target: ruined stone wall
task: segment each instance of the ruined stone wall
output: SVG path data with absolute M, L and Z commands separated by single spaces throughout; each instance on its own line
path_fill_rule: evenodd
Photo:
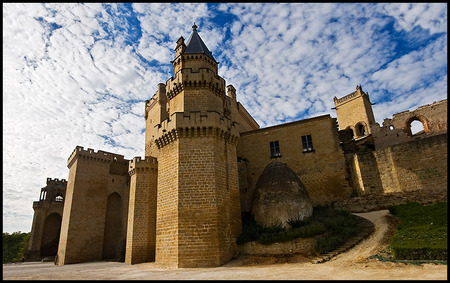
M 344 198 L 348 198 L 352 190 L 348 181 L 350 177 L 346 168 L 344 155 L 339 142 L 336 120 L 327 115 L 322 116 L 248 132 L 242 133 L 238 148 L 238 157 L 245 161 L 245 167 L 247 168 L 246 177 L 240 171 L 241 183 L 247 183 L 246 193 L 241 190 L 243 207 L 245 209 L 249 208 L 256 182 L 266 165 L 272 161 L 270 150 L 270 141 L 279 141 L 280 156 L 275 159 L 287 164 L 297 175 L 305 186 L 314 205 L 325 204 Z M 303 135 L 311 135 L 314 151 L 303 151 L 302 140 Z
M 447 132 L 447 99 L 430 104 L 421 106 L 412 111 L 405 111 L 394 114 L 392 119 L 385 118 L 381 127 L 378 123 L 377 123 L 372 126 L 372 131 L 376 149 L 384 148 L 392 145 L 409 141 L 426 136 L 438 135 Z M 410 127 L 412 122 L 416 120 L 421 121 L 425 132 L 412 135 Z

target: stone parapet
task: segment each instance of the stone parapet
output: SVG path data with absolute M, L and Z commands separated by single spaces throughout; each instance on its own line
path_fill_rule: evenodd
M 152 169 L 157 170 L 158 166 L 158 163 L 156 158 L 147 156 L 145 159 L 141 159 L 141 157 L 135 157 L 131 160 L 129 162 L 129 172 L 130 176 L 134 175 L 137 171 L 143 171 Z
M 41 201 L 36 201 L 34 202 L 33 203 L 33 209 L 36 210 L 44 210 L 48 208 L 50 204 L 49 202 Z
M 84 151 L 84 147 L 80 146 L 76 146 L 76 147 L 68 159 L 67 166 L 70 168 L 75 160 L 78 158 L 85 158 L 93 161 L 104 162 L 109 163 L 115 161 L 125 161 L 124 156 L 99 150 L 95 153 L 94 149 L 89 148 L 85 150 Z
M 194 70 L 190 68 L 186 68 L 179 71 L 176 75 L 176 77 L 172 77 L 171 79 L 167 80 L 166 85 L 167 96 L 170 100 L 179 93 L 185 89 L 191 88 L 198 89 L 208 89 L 213 93 L 217 95 L 225 95 L 225 80 L 217 75 L 211 70 L 207 68 L 201 68 L 197 70 Z
M 218 113 L 214 111 L 197 111 L 188 113 L 178 112 L 171 115 L 170 119 L 165 120 L 161 124 L 157 126 L 157 133 L 155 136 L 155 142 L 159 148 L 164 146 L 179 138 L 203 137 L 212 136 L 229 141 L 231 143 L 236 144 L 240 135 L 237 127 L 237 123 L 229 119 L 222 116 Z

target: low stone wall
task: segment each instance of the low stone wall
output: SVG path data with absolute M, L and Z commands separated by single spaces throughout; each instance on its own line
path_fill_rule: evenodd
M 385 209 L 388 209 L 389 206 L 403 204 L 410 202 L 417 202 L 423 204 L 430 204 L 438 202 L 447 202 L 447 187 L 443 188 L 437 188 L 425 190 L 417 190 L 413 191 L 389 193 L 382 195 L 369 194 L 364 196 L 351 198 L 346 200 L 340 201 L 333 203 L 333 209 L 344 210 L 356 213 L 373 211 Z
M 268 245 L 263 245 L 256 242 L 248 242 L 240 246 L 240 254 L 249 255 L 269 255 L 292 254 L 296 253 L 309 256 L 317 254 L 314 249 L 317 239 L 312 237 L 310 238 L 298 238 L 291 241 L 280 243 L 275 243 Z

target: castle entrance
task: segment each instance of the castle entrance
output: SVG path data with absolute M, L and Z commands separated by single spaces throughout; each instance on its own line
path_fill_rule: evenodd
M 105 225 L 104 233 L 103 250 L 102 259 L 118 259 L 120 254 L 120 245 L 121 235 L 123 230 L 122 219 L 122 199 L 118 193 L 112 193 L 108 198 Z
M 46 217 L 43 230 L 41 244 L 41 257 L 51 256 L 55 256 L 57 254 L 61 227 L 62 217 L 57 213 L 52 213 Z

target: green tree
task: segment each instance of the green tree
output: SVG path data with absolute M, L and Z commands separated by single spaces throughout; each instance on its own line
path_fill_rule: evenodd
M 3 263 L 6 263 L 20 261 L 24 258 L 26 254 L 31 233 L 23 233 L 21 231 L 17 232 L 10 234 L 6 232 L 3 233 Z

